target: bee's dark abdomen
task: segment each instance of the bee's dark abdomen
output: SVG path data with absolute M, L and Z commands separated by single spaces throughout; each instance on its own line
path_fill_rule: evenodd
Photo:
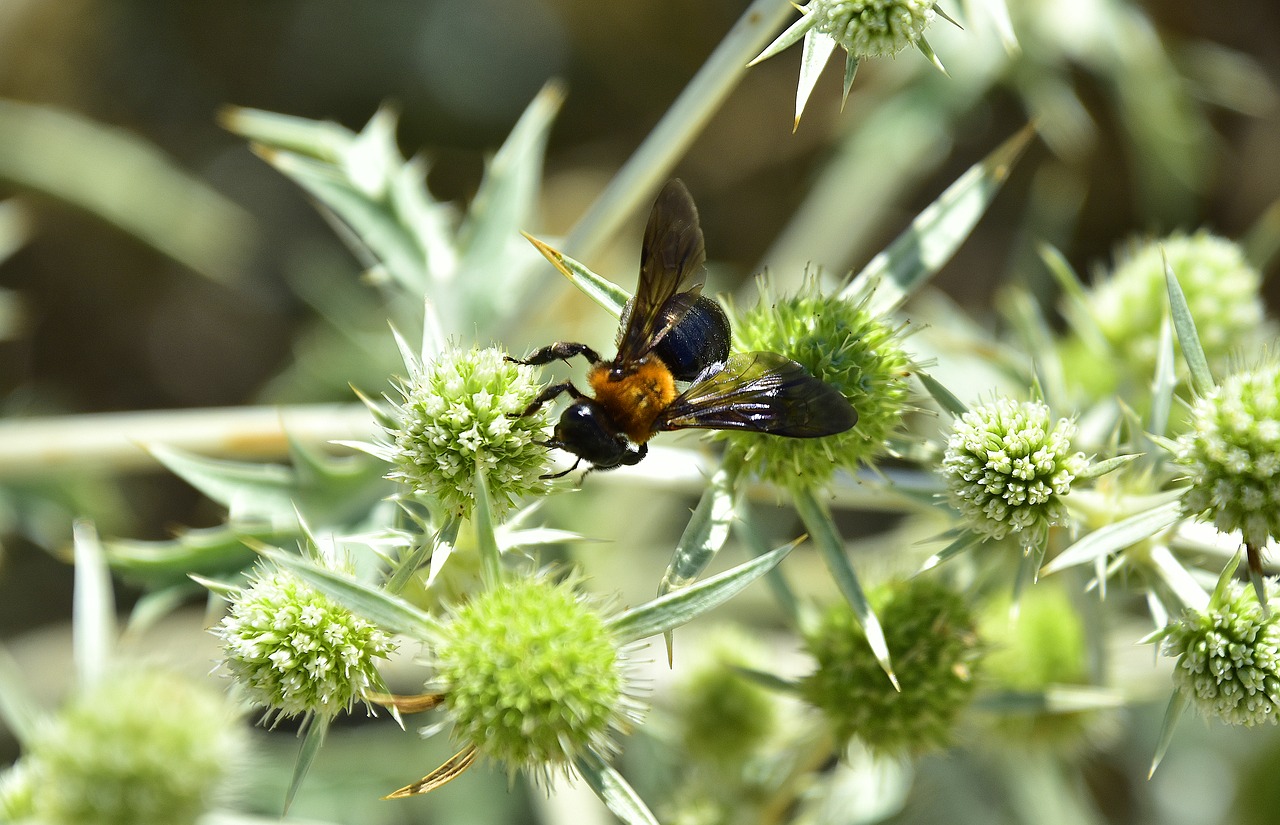
M 731 336 L 729 320 L 720 305 L 715 299 L 700 295 L 694 304 L 683 317 L 659 342 L 653 351 L 666 364 L 675 378 L 681 381 L 691 381 L 708 366 L 725 360 L 730 352 Z

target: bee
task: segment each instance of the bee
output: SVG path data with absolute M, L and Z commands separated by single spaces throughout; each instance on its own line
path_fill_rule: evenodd
M 584 460 L 590 464 L 588 472 L 635 465 L 647 455 L 649 440 L 659 432 L 684 429 L 742 430 L 796 438 L 811 438 L 837 434 L 855 426 L 858 412 L 836 388 L 812 376 L 803 366 L 780 354 L 764 351 L 730 354 L 730 322 L 717 301 L 701 294 L 705 245 L 695 204 L 682 181 L 672 178 L 659 193 L 648 220 L 642 246 L 638 288 L 621 315 L 615 357 L 607 361 L 585 343 L 557 341 L 513 362 L 535 366 L 583 355 L 591 364 L 587 379 L 593 395 L 582 392 L 568 380 L 545 388 L 518 416 L 528 415 L 565 393 L 572 398 L 544 446 L 569 452 L 578 459 L 567 469 L 543 478 L 559 478 L 575 470 Z M 676 382 L 688 383 L 682 391 Z

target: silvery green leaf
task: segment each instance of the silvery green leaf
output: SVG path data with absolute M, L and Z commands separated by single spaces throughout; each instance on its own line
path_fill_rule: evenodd
M 526 239 L 554 266 L 580 290 L 602 307 L 616 317 L 620 317 L 625 306 L 632 296 L 626 290 L 592 271 L 584 265 L 558 251 L 541 241 L 523 232 Z
M 802 17 L 795 21 L 757 56 L 749 62 L 747 66 L 753 66 L 783 51 L 793 45 L 808 33 L 817 22 L 817 17 L 810 13 L 804 13 Z
M 293 454 L 295 467 L 207 458 L 158 444 L 146 445 L 150 453 L 167 468 L 212 499 L 228 508 L 232 522 L 264 522 L 278 529 L 288 529 L 297 522 L 297 512 L 318 524 L 335 524 L 359 517 L 388 494 L 388 484 L 383 477 L 385 466 L 361 457 L 331 457 L 299 451 L 295 443 Z
M 658 821 L 620 773 L 597 756 L 590 750 L 575 758 L 574 765 L 590 787 L 613 814 L 628 825 L 658 825 Z
M 1162 723 L 1158 741 L 1149 771 L 1148 778 L 1152 776 L 1158 767 L 1171 743 L 1177 725 L 1189 704 L 1190 698 L 1181 690 L 1175 689 L 1166 710 Z
M 797 90 L 793 131 L 797 129 L 804 109 L 820 74 L 829 60 L 831 54 L 836 47 L 836 42 L 830 35 L 811 29 L 805 34 Z
M 846 103 L 858 70 L 860 61 L 851 52 L 846 52 L 846 58 L 842 92 L 841 105 L 842 112 Z
M 149 591 L 141 595 L 130 612 L 126 626 L 126 633 L 135 635 L 155 626 L 189 601 L 193 594 L 200 592 L 201 587 L 225 597 L 232 595 L 240 589 L 235 585 L 206 578 L 192 577 L 188 581 Z
M 945 75 L 949 76 L 949 74 L 938 56 L 926 39 L 923 35 L 916 40 L 914 45 L 926 58 L 933 66 Z
M 51 105 L 0 99 L 0 179 L 59 199 L 102 219 L 194 271 L 221 283 L 237 283 L 250 268 L 246 265 L 257 237 L 255 221 L 246 211 L 199 178 L 178 167 L 164 152 L 127 130 L 111 127 Z
M 853 611 L 877 660 L 896 689 L 900 689 L 893 670 L 883 630 L 863 591 L 857 575 L 847 557 L 843 541 L 831 516 L 818 502 L 810 489 L 793 491 L 792 499 L 801 518 L 840 590 Z
M 1142 457 L 1143 453 L 1134 453 L 1115 456 L 1105 460 L 1091 463 L 1075 478 L 1078 480 L 1084 480 L 1096 478 L 1105 475 Z
M 427 263 L 417 238 L 409 232 L 386 201 L 372 199 L 344 177 L 332 166 L 288 152 L 268 150 L 260 152 L 265 159 L 309 193 L 345 224 L 350 231 L 345 239 L 357 243 L 383 265 L 394 281 L 414 296 L 423 294 L 428 284 Z
M 925 572 L 945 562 L 984 541 L 984 536 L 971 530 L 964 530 L 954 540 L 941 550 L 933 554 L 922 564 L 920 572 Z
M 683 589 L 696 580 L 715 557 L 727 539 L 731 523 L 734 518 L 734 492 L 741 463 L 730 459 L 712 477 L 682 534 L 658 588 L 658 596 Z M 666 635 L 668 662 L 672 661 L 672 636 L 669 630 Z
M 80 519 L 73 526 L 73 540 L 75 563 L 75 580 L 73 598 L 73 648 L 79 688 L 84 689 L 95 684 L 107 670 L 117 635 L 114 596 L 105 554 L 93 525 Z
M 1044 566 L 1039 573 L 1046 576 L 1120 551 L 1148 538 L 1173 525 L 1182 517 L 1181 512 L 1180 491 L 1174 491 L 1165 497 L 1172 499 L 1085 535 Z
M 684 589 L 664 595 L 611 618 L 608 623 L 622 644 L 635 641 L 674 629 L 718 606 L 726 601 L 773 568 L 799 543 L 791 542 L 772 551 Z
M 185 530 L 173 539 L 152 541 L 117 539 L 105 541 L 104 547 L 108 562 L 115 573 L 122 579 L 149 589 L 162 589 L 184 582 L 190 574 L 218 577 L 232 575 L 252 564 L 257 555 L 244 543 L 246 539 L 274 545 L 288 542 L 298 535 L 296 526 L 288 529 L 275 529 L 268 525 L 246 525 L 234 529 L 224 524 L 215 527 Z
M 294 574 L 311 586 L 346 607 L 354 613 L 389 631 L 422 639 L 429 635 L 434 626 L 434 621 L 429 614 L 389 593 L 323 567 L 299 556 L 263 546 L 258 551 L 262 556 Z
M 529 271 L 527 249 L 519 237 L 520 230 L 531 224 L 542 174 L 544 153 L 549 132 L 565 96 L 563 85 L 553 82 L 545 86 L 529 105 L 504 143 L 487 166 L 482 181 L 458 234 L 459 259 L 456 287 L 490 299 L 492 304 L 509 306 L 520 298 L 519 280 Z
M 403 163 L 395 138 L 398 117 L 395 111 L 385 105 L 380 107 L 364 128 L 345 149 L 340 160 L 340 166 L 346 177 L 357 190 L 373 201 L 385 199 L 395 169 Z
M 1007 53 L 1011 55 L 1017 55 L 1021 50 L 1014 30 L 1006 0 L 966 0 L 966 6 L 975 4 L 980 5 L 985 9 L 988 17 L 994 24 L 1003 46 Z M 975 16 L 971 8 L 967 13 L 968 18 Z
M 962 402 L 948 389 L 929 374 L 921 370 L 917 370 L 916 375 L 932 398 L 936 401 L 941 409 L 955 418 L 963 416 L 968 410 L 967 406 Z
M 883 251 L 874 257 L 843 291 L 842 296 L 852 300 L 866 300 L 868 310 L 874 315 L 884 315 L 894 310 L 944 265 L 968 236 L 1008 177 L 1011 168 L 1036 133 L 1030 124 L 1008 139 L 981 161 L 969 169 L 932 203 L 921 212 L 907 229 Z
M 407 549 L 397 561 L 386 583 L 386 589 L 392 593 L 400 593 L 419 569 L 430 560 L 430 568 L 428 586 L 437 576 L 456 546 L 461 519 L 455 517 L 446 521 L 428 542 L 424 536 L 419 536 Z
M 1193 390 L 1202 397 L 1211 393 L 1216 385 L 1211 372 L 1184 294 L 1166 257 L 1164 262 L 1169 299 L 1174 328 L 1185 359 L 1188 365 Z
M 1049 244 L 1041 244 L 1038 248 L 1039 254 L 1049 273 L 1062 291 L 1062 297 L 1067 309 L 1066 314 L 1075 332 L 1095 351 L 1103 352 L 1110 350 L 1110 344 L 1089 307 L 1086 288 L 1081 278 L 1060 250 Z
M 313 714 L 306 719 L 298 754 L 284 802 L 283 813 L 287 814 L 305 778 L 324 743 L 330 723 L 330 717 Z
M 230 106 L 219 112 L 219 123 L 228 130 L 259 144 L 304 155 L 331 163 L 338 162 L 356 136 L 352 131 L 332 121 L 322 121 L 249 108 Z

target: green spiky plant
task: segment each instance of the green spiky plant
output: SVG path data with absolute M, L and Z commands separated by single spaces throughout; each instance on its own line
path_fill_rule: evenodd
M 1077 635 L 1028 623 L 1032 639 L 983 636 L 978 608 L 1011 614 L 1039 575 L 1070 581 L 1075 589 L 1143 595 L 1173 669 L 1173 697 L 1153 763 L 1165 754 L 1184 706 L 1240 726 L 1276 721 L 1275 629 L 1265 548 L 1276 536 L 1271 478 L 1280 467 L 1275 356 L 1236 354 L 1248 366 L 1215 381 L 1201 340 L 1255 342 L 1234 314 L 1206 312 L 1182 293 L 1180 278 L 1206 292 L 1195 252 L 1175 236 L 1141 329 L 1117 326 L 1107 286 L 1087 287 L 1051 248 L 1042 257 L 1063 291 L 1068 332 L 1059 334 L 1023 288 L 1011 286 L 1002 300 L 1012 334 L 998 337 L 950 310 L 930 313 L 926 285 L 972 232 L 1034 134 L 1028 127 L 969 169 L 860 272 L 839 280 L 793 266 L 740 297 L 747 310 L 734 316 L 735 349 L 780 351 L 843 393 L 860 413 L 855 431 L 806 443 L 727 432 L 710 448 L 664 444 L 633 469 L 549 484 L 548 415 L 519 416 L 551 376 L 502 357 L 528 344 L 520 322 L 555 277 L 539 256 L 615 319 L 625 311 L 632 275 L 600 276 L 586 264 L 626 215 L 641 209 L 693 136 L 691 110 L 711 111 L 747 63 L 804 40 L 796 120 L 835 45 L 846 51 L 845 96 L 860 61 L 914 46 L 941 67 L 923 32 L 937 11 L 931 2 L 814 2 L 777 38 L 786 4 L 755 2 L 742 26 L 565 239 L 530 245 L 545 144 L 563 93 L 553 85 L 538 95 L 488 166 L 479 192 L 465 210 L 436 200 L 425 185 L 423 163 L 402 157 L 387 110 L 357 134 L 332 124 L 238 108 L 224 121 L 340 225 L 388 307 L 387 341 L 403 361 L 382 395 L 342 409 L 286 410 L 283 429 L 292 435 L 328 415 L 325 438 L 354 450 L 341 458 L 291 437 L 285 465 L 207 457 L 148 438 L 151 456 L 227 509 L 226 522 L 163 542 L 110 541 L 103 552 L 118 576 L 144 587 L 135 623 L 159 623 L 173 604 L 204 590 L 230 604 L 214 623 L 226 687 L 271 722 L 304 720 L 283 806 L 303 791 L 337 719 L 354 709 L 387 708 L 369 724 L 391 729 L 407 715 L 433 714 L 407 752 L 423 769 L 396 762 L 392 799 L 430 795 L 477 764 L 545 790 L 576 777 L 625 823 L 678 822 L 848 822 L 851 788 L 875 787 L 856 812 L 866 822 L 905 804 L 912 772 L 932 750 L 1012 746 L 1017 725 L 972 725 L 976 716 L 1072 718 L 1152 696 L 1078 660 Z M 0 710 L 23 738 L 24 758 L 0 782 L 0 811 L 15 821 L 140 821 L 157 805 L 191 821 L 220 804 L 207 761 L 238 762 L 234 747 L 198 725 L 186 731 L 128 706 L 117 729 L 101 710 L 122 701 L 119 693 L 85 700 L 39 735 L 9 669 L 0 668 Z M 71 777 L 76 733 L 126 736 L 145 720 L 159 724 L 168 763 L 134 770 L 110 813 L 77 806 L 104 768 Z M 640 672 L 645 656 L 680 670 L 704 650 L 695 633 L 703 613 L 749 602 L 737 616 L 769 653 L 722 660 L 678 701 Z M 657 519 L 680 536 L 658 542 L 667 569 L 646 583 L 651 600 L 596 583 L 605 562 L 572 548 L 614 534 L 625 508 L 625 528 L 643 532 Z M 1071 663 L 1033 679 L 998 672 L 984 682 L 982 658 L 996 646 L 1070 645 Z M 1125 379 L 1132 394 L 1084 393 L 1073 372 L 1086 348 L 1104 359 L 1140 346 L 1147 357 Z M 891 511 L 900 521 L 881 532 L 882 564 L 850 554 L 848 512 Z M 813 552 L 769 541 L 762 492 L 807 531 Z M 1038 766 L 1037 780 L 1063 794 L 1065 766 L 1000 756 L 1012 774 Z M 142 792 L 168 786 L 161 767 L 210 781 L 158 803 Z M 692 515 L 649 501 L 655 490 L 695 493 Z M 1240 305 L 1257 308 L 1260 277 L 1235 278 Z M 77 574 L 104 578 L 87 538 Z M 979 381 L 955 364 L 968 357 L 996 366 Z M 247 438 L 258 424 L 231 415 L 227 439 Z M 724 548 L 750 557 L 707 577 Z M 642 559 L 622 557 L 616 581 L 636 580 Z M 1224 239 L 1204 267 L 1244 254 Z M 1248 558 L 1249 588 L 1234 579 L 1239 544 Z M 662 636 L 666 655 L 640 653 L 641 642 Z M 120 678 L 121 689 L 159 703 L 146 688 Z M 783 664 L 777 651 L 804 647 L 801 663 Z M 104 625 L 77 625 L 77 633 L 101 639 Z M 1038 812 L 1028 792 L 1018 802 L 1032 821 Z M 612 506 L 594 490 L 624 490 Z M 997 28 L 1009 19 L 995 2 Z

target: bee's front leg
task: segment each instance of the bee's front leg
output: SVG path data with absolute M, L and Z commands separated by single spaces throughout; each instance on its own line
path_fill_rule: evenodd
M 573 357 L 580 355 L 585 356 L 592 364 L 601 361 L 599 354 L 585 344 L 573 342 L 556 342 L 539 349 L 524 359 L 516 359 L 507 355 L 505 360 L 524 365 L 544 365 L 556 360 L 568 361 Z

